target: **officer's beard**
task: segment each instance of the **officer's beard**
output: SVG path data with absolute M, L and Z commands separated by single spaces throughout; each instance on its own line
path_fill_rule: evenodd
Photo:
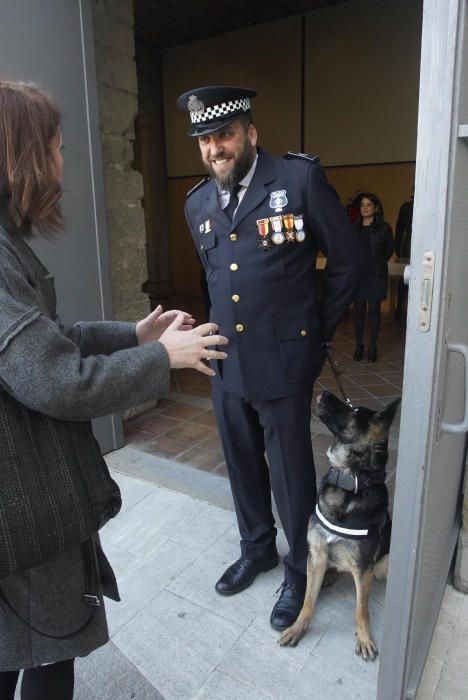
M 210 175 L 216 182 L 218 186 L 221 190 L 225 190 L 232 192 L 235 186 L 246 176 L 253 164 L 257 150 L 251 146 L 250 140 L 246 137 L 243 149 L 236 159 L 230 172 L 223 176 L 215 171 L 210 161 L 203 161 Z M 224 154 L 218 154 L 216 158 L 222 158 Z

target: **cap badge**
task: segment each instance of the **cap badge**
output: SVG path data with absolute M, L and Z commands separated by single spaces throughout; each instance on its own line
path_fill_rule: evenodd
M 196 114 L 201 114 L 205 111 L 205 106 L 203 102 L 195 95 L 191 95 L 188 99 L 188 108 L 189 112 Z
M 279 190 L 281 191 L 270 192 L 270 201 L 269 206 L 277 212 L 279 212 L 287 205 L 288 201 L 286 194 L 288 192 L 285 190 Z

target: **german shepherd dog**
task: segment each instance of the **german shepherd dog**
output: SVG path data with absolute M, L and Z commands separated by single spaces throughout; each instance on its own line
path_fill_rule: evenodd
M 315 609 L 316 602 L 327 568 L 350 572 L 354 579 L 356 590 L 356 643 L 355 652 L 365 660 L 374 660 L 379 652 L 371 636 L 369 625 L 368 599 L 373 576 L 383 581 L 387 574 L 391 529 L 391 522 L 388 512 L 388 494 L 385 482 L 385 469 L 388 457 L 388 433 L 400 400 L 396 399 L 384 409 L 376 412 L 363 407 L 353 409 L 325 390 L 317 399 L 317 411 L 320 418 L 332 433 L 334 440 L 327 452 L 330 468 L 320 485 L 316 511 L 310 518 L 308 530 L 309 553 L 307 567 L 307 584 L 303 607 L 295 623 L 283 632 L 278 643 L 295 646 L 306 632 Z

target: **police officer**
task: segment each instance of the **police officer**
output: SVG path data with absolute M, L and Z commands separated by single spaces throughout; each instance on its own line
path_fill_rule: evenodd
M 202 160 L 210 175 L 187 194 L 185 215 L 205 272 L 211 301 L 211 319 L 219 325 L 219 332 L 230 339 L 228 359 L 209 362 L 217 374 L 213 381 L 213 403 L 226 460 L 241 538 L 241 557 L 227 569 L 216 584 L 217 593 L 230 596 L 247 588 L 259 574 L 278 565 L 275 522 L 272 513 L 271 488 L 290 549 L 284 560 L 285 574 L 280 596 L 269 619 L 274 629 L 283 630 L 295 620 L 302 606 L 306 584 L 307 524 L 316 500 L 316 482 L 310 433 L 312 388 L 324 360 L 324 342 L 329 341 L 353 295 L 358 271 L 358 249 L 356 236 L 333 188 L 329 185 L 316 156 L 289 153 L 283 158 L 274 158 L 257 146 L 257 131 L 251 119 L 250 100 L 258 93 L 250 89 L 226 86 L 211 86 L 189 90 L 178 99 L 178 106 L 189 112 L 192 126 L 189 134 L 198 139 Z M 328 257 L 320 300 L 317 296 L 315 265 L 319 249 Z

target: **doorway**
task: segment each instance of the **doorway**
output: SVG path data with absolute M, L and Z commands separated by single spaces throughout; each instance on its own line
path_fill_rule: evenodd
M 399 472 L 394 515 L 397 546 L 392 546 L 393 570 L 404 571 L 404 577 L 390 579 L 385 613 L 384 653 L 381 667 L 378 698 L 414 697 L 440 602 L 459 528 L 460 485 L 464 466 L 464 421 L 458 418 L 465 415 L 460 390 L 466 361 L 459 346 L 464 344 L 451 339 L 450 332 L 437 341 L 438 316 L 444 305 L 459 297 L 458 291 L 446 296 L 448 241 L 451 235 L 447 226 L 459 197 L 452 188 L 453 168 L 458 167 L 464 173 L 463 141 L 455 140 L 454 119 L 465 125 L 468 120 L 448 108 L 461 84 L 458 77 L 463 62 L 463 31 L 457 35 L 455 27 L 464 26 L 465 3 L 453 0 L 441 23 L 439 15 L 444 11 L 435 0 L 425 2 L 425 29 L 423 34 L 422 73 L 420 106 L 426 111 L 419 114 L 415 220 L 418 244 L 413 251 L 417 263 L 412 262 L 408 325 L 410 345 L 406 348 L 405 393 L 402 412 L 405 434 L 398 440 L 405 448 L 403 463 L 399 456 Z M 201 65 L 206 74 L 214 74 L 202 65 L 207 61 L 207 40 L 195 47 L 198 52 L 196 65 L 190 58 L 194 47 L 189 45 L 168 49 L 164 52 L 166 159 L 170 227 L 172 225 L 176 235 L 170 237 L 174 248 L 170 252 L 171 281 L 177 280 L 180 269 L 180 284 L 173 291 L 196 298 L 197 274 L 190 277 L 186 271 L 197 269 L 190 238 L 184 233 L 182 210 L 185 193 L 203 174 L 193 144 L 181 145 L 181 139 L 173 135 L 183 133 L 182 118 L 172 110 L 175 96 L 190 86 L 185 84 L 182 89 L 177 80 L 177 74 L 185 79 L 181 66 L 187 70 Z M 341 132 L 336 123 L 321 130 L 328 134 L 330 142 L 322 144 L 330 159 L 328 172 L 343 200 L 353 189 L 359 189 L 362 167 L 374 168 L 372 184 L 365 189 L 381 191 L 392 167 L 406 167 L 406 180 L 399 175 L 401 190 L 393 187 L 389 201 L 393 201 L 393 224 L 399 204 L 408 199 L 414 177 L 414 161 L 389 159 L 384 162 L 370 163 L 367 156 L 363 164 L 351 149 L 344 164 L 333 150 Z M 299 117 L 289 114 L 292 133 L 286 133 L 271 123 L 268 106 L 263 113 L 259 107 L 259 121 L 270 124 L 274 137 L 280 134 L 277 150 L 312 150 L 318 129 L 312 130 L 310 138 L 304 133 L 304 122 L 310 123 L 299 109 Z M 434 461 L 446 464 L 437 451 L 443 444 L 451 442 L 449 462 L 452 464 L 449 488 L 444 502 L 445 521 L 433 501 L 436 493 L 445 490 L 438 481 L 442 477 Z M 391 366 L 384 368 L 393 378 L 380 373 L 374 386 L 384 386 L 371 396 L 362 396 L 379 402 L 385 395 L 386 383 L 398 389 L 402 366 L 393 350 L 382 358 Z M 323 11 L 329 13 L 329 24 L 346 5 L 347 18 L 356 19 L 359 10 L 365 9 L 361 19 L 368 21 L 371 3 L 377 11 L 388 9 L 390 3 L 348 2 Z M 282 63 L 279 78 L 288 86 L 289 96 L 296 95 L 298 103 L 305 112 L 311 105 L 302 80 L 296 80 L 301 71 L 295 72 L 292 81 Z M 353 378 L 358 376 L 349 354 L 350 335 L 340 329 L 334 343 L 343 356 L 342 365 L 348 370 L 348 386 L 357 385 Z M 297 49 L 304 46 L 304 19 L 288 18 L 288 30 L 297 33 L 301 40 L 288 42 L 288 57 L 299 56 L 302 70 L 304 53 Z M 429 58 L 432 42 L 438 43 L 437 57 L 442 49 L 451 52 L 449 60 L 452 82 L 447 83 L 438 70 L 436 58 Z M 429 289 L 433 300 L 432 323 L 421 329 L 419 298 L 422 284 L 426 293 Z M 448 130 L 440 140 L 439 160 L 435 160 L 434 133 L 440 134 L 440 113 L 434 114 L 432 108 L 436 103 L 447 118 Z M 240 66 L 221 63 L 224 80 L 218 82 L 241 82 L 228 79 Z M 437 249 L 437 267 L 428 273 L 424 255 Z M 388 91 L 401 87 L 403 73 L 386 83 Z M 430 175 L 438 171 L 440 161 L 445 165 L 445 171 L 439 172 L 441 179 L 429 185 Z M 363 52 L 358 52 L 358 64 L 365 67 L 353 77 L 372 74 L 368 64 L 359 64 Z M 366 150 L 370 144 L 359 139 L 348 138 L 352 146 Z M 189 382 L 173 389 L 195 397 Z M 274 75 L 270 62 L 256 64 L 268 74 Z M 419 46 L 410 45 L 419 72 Z M 403 329 L 384 324 L 384 331 L 398 334 Z M 274 45 L 275 27 L 267 25 L 268 38 Z M 461 437 L 452 438 L 456 434 L 445 429 L 454 422 Z M 449 262 L 457 269 L 466 259 L 462 256 Z M 373 101 L 369 110 L 377 121 L 380 116 Z M 451 143 L 457 145 L 455 160 L 449 158 Z M 221 55 L 225 37 L 217 39 L 216 45 Z M 437 532 L 437 553 L 429 549 Z M 281 115 L 282 102 L 270 100 Z M 330 387 L 330 377 L 325 375 L 319 381 Z M 350 136 L 354 125 L 343 120 Z M 244 83 L 250 74 L 239 71 Z M 434 209 L 443 199 L 443 212 Z M 409 23 L 402 22 L 404 33 L 409 31 Z M 258 37 L 258 27 L 254 27 L 251 37 Z M 448 37 L 459 36 L 457 46 Z M 435 232 L 429 244 L 428 228 Z M 282 138 L 289 142 L 287 148 L 282 148 Z M 399 434 L 393 434 L 395 449 Z M 317 29 L 311 19 L 310 31 Z M 419 5 L 419 21 L 422 17 L 422 6 Z M 222 470 L 221 461 L 213 470 Z M 433 221 L 428 220 L 428 212 L 432 212 Z M 439 76 L 438 86 L 432 76 Z M 434 571 L 439 573 L 435 585 Z M 267 127 L 266 138 L 272 137 Z M 356 88 L 356 99 L 359 98 L 359 88 Z M 190 446 L 201 450 L 200 444 Z M 367 388 L 361 383 L 362 394 Z M 403 610 L 401 617 L 394 612 Z M 326 114 L 318 117 L 326 120 Z

